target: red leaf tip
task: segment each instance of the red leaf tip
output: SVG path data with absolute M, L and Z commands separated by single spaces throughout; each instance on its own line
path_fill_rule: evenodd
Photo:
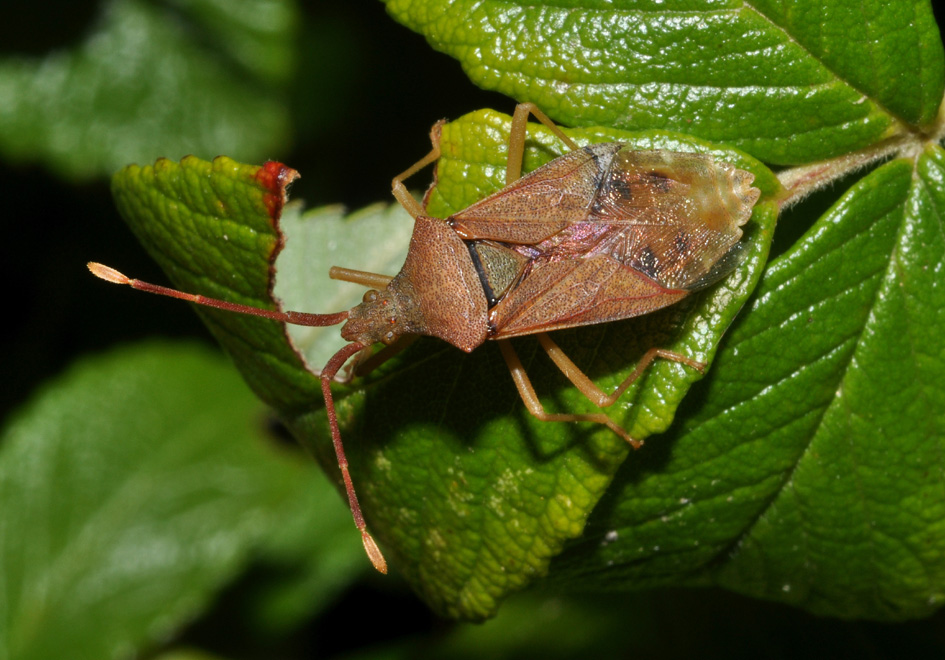
M 276 220 L 280 215 L 286 200 L 286 187 L 300 176 L 296 170 L 276 161 L 267 161 L 257 172 L 255 177 L 265 190 L 264 201 L 272 219 Z

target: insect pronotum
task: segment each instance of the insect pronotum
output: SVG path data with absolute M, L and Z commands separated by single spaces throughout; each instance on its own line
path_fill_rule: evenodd
M 402 337 L 422 335 L 436 336 L 469 353 L 488 339 L 497 340 L 518 391 L 530 414 L 543 421 L 595 422 L 605 425 L 637 449 L 641 444 L 603 412 L 587 414 L 547 414 L 508 338 L 533 333 L 554 363 L 582 394 L 601 409 L 614 403 L 657 357 L 680 362 L 701 371 L 705 365 L 678 353 L 655 348 L 646 352 L 632 373 L 609 395 L 597 386 L 554 343 L 547 331 L 640 316 L 667 306 L 727 275 L 736 261 L 730 257 L 760 195 L 752 174 L 706 155 L 665 151 L 638 151 L 618 142 L 579 147 L 533 104 L 518 104 L 511 122 L 505 188 L 444 220 L 429 217 L 402 182 L 439 158 L 439 126 L 433 128 L 433 148 L 428 155 L 392 180 L 393 195 L 416 221 L 408 253 L 399 275 L 392 277 L 333 267 L 331 277 L 371 287 L 356 308 L 332 314 L 269 311 L 186 293 L 129 278 L 101 264 L 88 264 L 96 276 L 141 290 L 218 308 L 298 325 L 327 326 L 345 322 L 340 334 L 349 342 L 329 360 L 319 375 L 334 447 L 352 514 L 368 555 L 377 570 L 387 572 L 386 561 L 366 526 L 348 468 L 329 384 L 351 357 L 379 343 L 391 345 Z M 529 113 L 549 128 L 571 151 L 522 177 L 521 171 Z

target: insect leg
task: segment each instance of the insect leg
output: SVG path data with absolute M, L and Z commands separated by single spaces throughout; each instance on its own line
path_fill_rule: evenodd
M 509 140 L 506 176 L 506 186 L 520 178 L 525 143 L 527 132 L 528 115 L 532 114 L 543 124 L 547 127 L 573 151 L 580 147 L 563 133 L 559 127 L 533 103 L 521 103 L 516 106 L 512 119 Z
M 540 402 L 520 360 L 508 340 L 499 340 L 498 344 L 509 369 L 517 389 L 527 409 L 533 416 L 542 421 L 551 421 L 570 422 L 581 421 L 599 423 L 605 425 L 625 440 L 636 449 L 641 447 L 643 443 L 633 438 L 621 427 L 603 413 L 575 414 L 557 414 L 547 413 Z
M 403 335 L 393 343 L 384 347 L 384 348 L 356 364 L 354 371 L 355 375 L 359 377 L 364 377 L 387 361 L 395 356 L 416 341 L 420 335 Z
M 658 357 L 682 363 L 702 372 L 706 365 L 675 352 L 663 349 L 653 348 L 649 349 L 638 363 L 633 372 L 609 395 L 599 388 L 581 369 L 577 367 L 557 344 L 545 333 L 541 333 L 537 336 L 541 345 L 548 355 L 560 370 L 584 396 L 597 406 L 603 408 L 612 405 L 642 374 L 649 365 Z
M 402 183 L 408 178 L 427 166 L 439 159 L 441 153 L 438 139 L 432 137 L 433 147 L 428 154 L 412 166 L 392 179 L 392 193 L 398 201 L 414 219 L 423 214 L 423 208 L 413 197 Z M 431 136 L 436 136 L 442 123 L 440 121 L 433 129 Z

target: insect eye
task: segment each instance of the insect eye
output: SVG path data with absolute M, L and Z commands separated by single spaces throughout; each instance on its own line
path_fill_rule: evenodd
M 362 299 L 364 303 L 371 303 L 376 301 L 378 295 L 377 291 L 372 289 L 365 292 L 365 293 Z

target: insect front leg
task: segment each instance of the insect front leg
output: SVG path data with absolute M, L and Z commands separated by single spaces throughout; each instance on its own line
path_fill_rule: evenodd
M 626 441 L 635 449 L 640 448 L 643 443 L 631 437 L 626 430 L 618 425 L 604 413 L 572 414 L 553 414 L 545 411 L 534 389 L 520 360 L 508 340 L 499 340 L 498 344 L 509 369 L 517 389 L 527 409 L 533 416 L 542 421 L 561 422 L 592 422 L 605 425 Z
M 445 120 L 441 120 L 433 128 L 431 132 L 431 139 L 433 146 L 430 152 L 408 169 L 393 178 L 392 183 L 392 192 L 394 196 L 409 214 L 415 219 L 424 213 L 423 207 L 413 197 L 406 188 L 403 182 L 425 167 L 431 164 L 440 158 L 439 133 L 441 127 Z
M 378 352 L 369 355 L 364 359 L 356 363 L 352 374 L 359 377 L 364 377 L 401 352 L 417 340 L 420 335 L 403 335 L 392 344 L 386 346 Z
M 509 139 L 506 175 L 506 182 L 507 186 L 520 178 L 525 144 L 527 137 L 527 126 L 529 113 L 533 115 L 567 145 L 570 150 L 575 150 L 580 147 L 563 133 L 555 123 L 533 103 L 521 103 L 516 106 L 512 119 Z

